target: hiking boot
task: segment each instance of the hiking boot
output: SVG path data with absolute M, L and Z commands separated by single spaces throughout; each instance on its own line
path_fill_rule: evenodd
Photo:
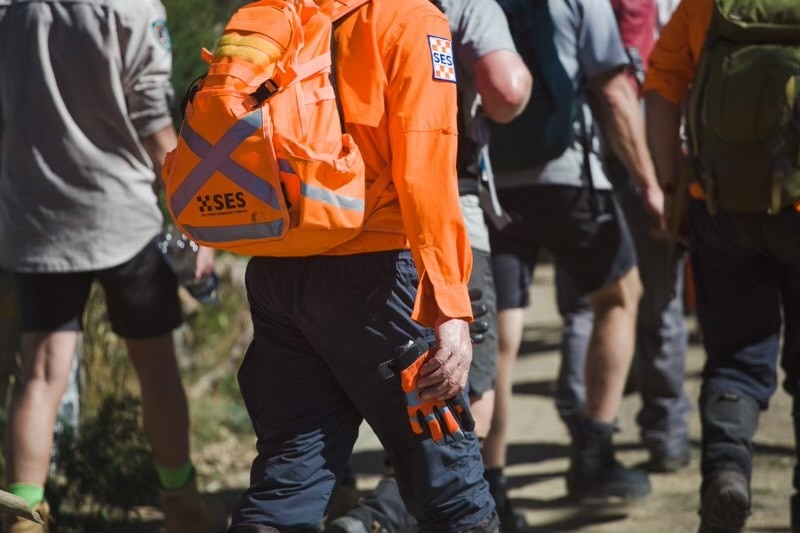
M 49 507 L 45 500 L 33 507 L 33 511 L 37 512 L 43 520 L 44 525 L 22 518 L 9 515 L 3 515 L 3 533 L 50 533 L 52 530 L 53 523 Z
M 231 526 L 225 533 L 279 533 L 281 532 L 277 529 L 269 526 L 265 526 L 256 524 L 238 524 L 240 525 Z
M 509 500 L 507 498 L 504 505 L 496 507 L 496 510 L 500 523 L 502 533 L 523 533 L 528 531 L 529 527 L 523 514 L 513 509 Z
M 326 533 L 408 533 L 416 531 L 416 521 L 407 511 L 400 495 L 396 480 L 392 477 L 388 477 L 381 480 L 376 488 L 365 495 L 357 506 L 344 515 L 331 521 L 325 529 Z
M 714 473 L 707 482 L 702 495 L 701 520 L 700 533 L 738 533 L 743 531 L 746 521 L 750 514 L 750 495 L 749 486 L 746 476 L 738 470 L 728 469 Z
M 182 489 L 174 490 L 161 490 L 161 497 L 162 507 L 164 514 L 165 533 L 213 533 L 226 530 L 228 521 L 227 513 L 221 502 L 215 500 L 203 498 L 197 489 L 196 478 L 192 477 L 188 485 Z
M 612 443 L 612 435 L 615 426 L 590 420 L 583 420 L 575 434 L 572 457 L 566 477 L 567 493 L 570 498 L 579 500 L 586 499 L 604 499 L 613 498 L 634 499 L 646 496 L 651 490 L 647 473 L 643 470 L 627 468 L 616 460 Z
M 650 458 L 647 464 L 648 471 L 656 473 L 671 473 L 679 471 L 687 467 L 690 462 L 690 453 L 687 449 L 684 453 L 675 454 L 671 454 L 656 450 L 650 452 Z
M 347 467 L 344 472 L 340 481 L 335 488 L 328 508 L 327 519 L 332 520 L 344 515 L 359 504 L 360 494 L 356 485 L 356 480 L 349 467 Z
M 500 468 L 489 468 L 484 471 L 484 477 L 488 483 L 490 493 L 495 502 L 497 516 L 498 516 L 501 528 L 504 533 L 519 533 L 528 531 L 528 526 L 523 515 L 514 510 L 508 497 L 508 486 L 507 479 Z

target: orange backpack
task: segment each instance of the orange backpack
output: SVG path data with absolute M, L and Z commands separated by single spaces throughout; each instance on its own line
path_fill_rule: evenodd
M 261 0 L 241 7 L 229 21 L 213 55 L 204 49 L 209 73 L 187 94 L 185 113 L 177 147 L 167 155 L 162 172 L 168 207 L 178 227 L 200 244 L 245 255 L 266 256 L 305 256 L 323 253 L 357 236 L 390 177 L 386 171 L 367 190 L 363 158 L 351 136 L 342 132 L 342 123 L 331 78 L 332 22 L 359 7 L 369 0 L 338 0 L 332 13 L 325 13 L 313 0 Z M 265 21 L 276 21 L 276 16 L 288 26 L 274 31 L 285 36 L 285 53 L 276 46 L 281 40 Z

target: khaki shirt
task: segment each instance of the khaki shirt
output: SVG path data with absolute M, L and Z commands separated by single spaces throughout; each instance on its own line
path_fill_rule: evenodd
M 164 5 L 158 0 L 0 0 L 0 112 L 3 124 L 0 181 L 0 265 L 21 272 L 70 272 L 102 269 L 118 265 L 133 257 L 161 230 L 162 218 L 153 189 L 155 174 L 140 140 L 170 125 L 169 103 L 171 98 L 171 52 Z

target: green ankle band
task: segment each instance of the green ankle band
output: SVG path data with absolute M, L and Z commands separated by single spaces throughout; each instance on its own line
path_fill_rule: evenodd
M 44 498 L 44 487 L 41 485 L 21 483 L 10 484 L 8 488 L 8 492 L 23 499 L 32 507 L 42 502 Z
M 194 473 L 194 469 L 191 461 L 187 461 L 185 464 L 177 468 L 167 468 L 157 465 L 156 470 L 161 488 L 167 490 L 177 490 L 186 487 L 190 481 Z

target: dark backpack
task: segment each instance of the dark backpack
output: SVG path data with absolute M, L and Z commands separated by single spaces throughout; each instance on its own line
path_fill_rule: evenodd
M 490 121 L 490 158 L 494 169 L 501 172 L 520 170 L 539 166 L 560 156 L 573 142 L 575 135 L 575 121 L 579 107 L 577 96 L 571 79 L 560 62 L 555 45 L 555 28 L 547 0 L 498 0 L 508 20 L 512 36 L 517 49 L 533 76 L 534 82 L 529 104 L 521 114 L 508 124 L 498 124 Z
M 737 211 L 765 211 L 775 214 L 787 206 L 800 201 L 800 73 L 800 3 L 796 0 L 717 0 L 689 99 L 687 122 L 694 173 L 708 199 L 708 206 L 712 213 L 717 207 Z

